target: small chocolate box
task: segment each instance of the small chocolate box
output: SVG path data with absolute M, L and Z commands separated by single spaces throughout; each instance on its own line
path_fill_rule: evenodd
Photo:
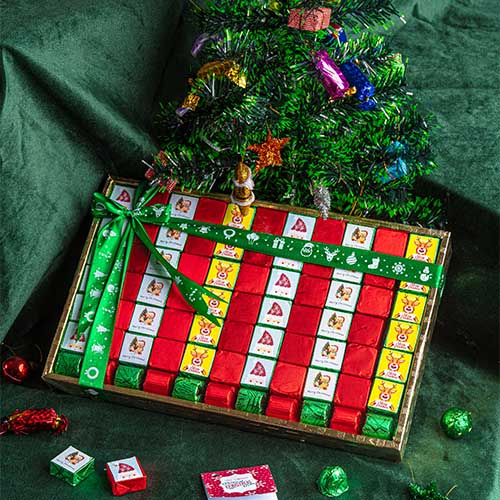
M 128 458 L 106 463 L 106 471 L 113 495 L 116 496 L 121 496 L 130 493 L 145 490 L 147 486 L 147 477 L 137 457 L 135 456 Z
M 50 474 L 64 481 L 73 486 L 75 486 L 85 479 L 95 471 L 94 458 L 80 451 L 72 446 L 70 446 L 50 461 Z

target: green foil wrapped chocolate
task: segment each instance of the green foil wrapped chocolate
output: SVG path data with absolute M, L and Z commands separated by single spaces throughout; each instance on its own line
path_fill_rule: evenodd
M 349 487 L 347 476 L 344 470 L 339 466 L 328 466 L 321 473 L 317 481 L 318 488 L 321 494 L 328 497 L 337 497 L 348 491 Z
M 441 427 L 447 436 L 453 439 L 458 439 L 472 431 L 472 414 L 468 411 L 457 407 L 453 407 L 446 410 L 443 414 L 441 420 Z
M 434 481 L 426 486 L 422 486 L 415 483 L 409 483 L 410 500 L 449 500 L 448 494 L 442 494 L 438 491 L 436 483 Z
M 54 369 L 55 373 L 68 376 L 78 378 L 80 373 L 83 357 L 77 354 L 68 352 L 60 351 L 58 355 L 56 363 Z
M 172 397 L 189 401 L 198 402 L 202 400 L 205 391 L 206 385 L 206 381 L 197 379 L 190 378 L 178 376 L 175 381 L 172 393 Z
M 382 439 L 388 440 L 392 439 L 394 430 L 394 421 L 393 417 L 371 413 L 367 413 L 366 420 L 362 430 L 362 434 L 366 436 Z
M 135 367 L 124 365 L 119 365 L 115 373 L 114 385 L 120 387 L 130 388 L 135 389 L 141 389 L 145 374 L 144 368 Z
M 257 414 L 263 414 L 265 407 L 267 396 L 265 392 L 257 390 L 245 388 L 241 388 L 238 394 L 235 406 L 236 409 L 242 411 Z
M 300 419 L 302 423 L 319 426 L 325 427 L 328 423 L 330 417 L 331 409 L 331 404 L 326 402 L 311 401 L 305 400 L 303 405 Z

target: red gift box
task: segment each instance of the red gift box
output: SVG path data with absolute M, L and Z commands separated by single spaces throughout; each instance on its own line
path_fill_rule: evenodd
M 134 302 L 136 299 L 139 291 L 143 276 L 142 274 L 127 272 L 125 276 L 122 292 L 121 299 Z
M 139 461 L 136 457 L 130 457 L 132 458 L 106 463 L 106 473 L 111 486 L 112 494 L 115 496 L 121 496 L 130 493 L 145 490 L 147 486 L 147 477 Z M 116 476 L 123 479 L 118 479 L 113 475 L 113 471 L 116 475 Z
M 358 410 L 336 406 L 333 411 L 332 418 L 330 424 L 330 428 L 336 430 L 353 434 L 359 434 L 360 430 L 363 413 Z
M 125 334 L 125 331 L 120 329 L 115 328 L 111 344 L 110 352 L 109 357 L 112 360 L 116 360 L 119 358 Z
M 219 383 L 211 382 L 207 385 L 204 402 L 208 404 L 224 408 L 233 408 L 236 397 L 237 391 L 236 387 Z
M 379 228 L 376 232 L 372 249 L 374 251 L 397 256 L 404 256 L 407 243 L 408 235 L 406 232 L 384 228 Z M 393 289 L 396 281 L 393 279 L 367 274 L 364 279 L 364 284 Z
M 300 278 L 295 298 L 294 303 L 300 305 L 304 305 L 321 308 L 324 306 L 328 292 L 330 284 L 329 280 L 317 278 L 312 276 L 302 275 Z
M 235 289 L 242 292 L 258 294 L 264 294 L 269 274 L 269 268 L 264 268 L 254 265 L 246 263 L 242 263 L 241 265 L 236 283 Z
M 306 306 L 296 305 L 294 304 L 291 309 L 290 317 L 288 323 L 287 332 L 297 333 L 301 335 L 315 336 L 318 329 L 322 311 L 322 309 Z
M 143 385 L 143 390 L 147 392 L 153 393 L 166 396 L 170 395 L 176 376 L 176 374 L 172 373 L 168 373 L 160 370 L 148 369 L 146 373 L 145 379 Z
M 238 385 L 243 371 L 246 359 L 245 355 L 233 352 L 218 350 L 215 357 L 210 374 L 210 380 L 215 382 L 224 383 L 231 385 Z
M 358 312 L 382 317 L 388 317 L 391 311 L 393 298 L 393 291 L 386 289 L 367 285 L 362 287 L 356 309 Z
M 124 330 L 128 329 L 132 316 L 135 307 L 135 303 L 128 301 L 120 300 L 118 307 L 115 323 L 115 328 Z
M 190 312 L 194 311 L 193 307 L 187 303 L 185 299 L 180 292 L 177 287 L 173 284 L 170 289 L 166 304 L 167 308 L 185 311 Z
M 241 260 L 245 263 L 252 264 L 256 266 L 265 267 L 271 267 L 273 262 L 273 256 L 267 255 L 260 253 L 246 250 L 243 254 L 243 259 Z
M 303 366 L 308 366 L 310 362 L 315 340 L 314 337 L 307 336 L 290 333 L 286 333 L 282 344 L 279 356 L 279 360 L 283 362 L 295 364 Z
M 129 257 L 127 269 L 128 272 L 132 272 L 142 274 L 145 272 L 150 255 L 149 251 L 138 238 L 134 238 L 134 240 Z
M 109 385 L 113 385 L 115 373 L 118 366 L 118 362 L 114 360 L 110 360 L 107 365 L 104 383 Z
M 210 258 L 186 253 L 182 253 L 181 257 L 179 262 L 178 271 L 197 283 L 199 284 L 203 284 L 207 275 L 210 264 Z
M 299 407 L 299 403 L 297 399 L 290 398 L 276 395 L 271 395 L 269 398 L 267 407 L 266 411 L 266 415 L 271 417 L 293 421 L 298 421 L 299 419 L 298 411 Z
M 222 332 L 220 338 L 218 347 L 222 350 L 246 354 L 248 350 L 251 341 L 253 330 L 253 325 L 245 323 L 230 321 L 226 321 L 223 326 Z
M 151 355 L 149 361 L 149 367 L 171 372 L 177 372 L 179 368 L 184 350 L 185 344 L 171 340 L 162 338 L 156 338 L 153 345 Z
M 211 241 L 197 236 L 189 235 L 187 239 L 184 251 L 187 253 L 209 257 L 212 256 L 215 249 L 216 243 L 215 241 Z
M 371 378 L 374 371 L 378 353 L 377 349 L 359 344 L 349 343 L 347 346 L 341 370 L 344 373 L 365 378 Z
M 348 336 L 348 342 L 366 345 L 373 347 L 379 347 L 384 327 L 385 321 L 381 318 L 363 314 L 355 313 L 353 317 Z
M 371 384 L 371 380 L 341 373 L 339 377 L 334 398 L 334 404 L 337 405 L 360 410 L 365 410 L 367 403 Z
M 328 27 L 330 23 L 331 12 L 331 8 L 319 8 L 310 10 L 300 9 L 292 9 L 289 16 L 288 25 L 290 27 L 302 30 L 315 32 Z
M 274 371 L 270 386 L 270 393 L 297 398 L 301 397 L 306 376 L 307 368 L 278 361 Z
M 229 307 L 227 318 L 228 321 L 232 321 L 248 323 L 254 325 L 257 320 L 262 300 L 262 296 L 235 291 L 232 296 Z
M 160 337 L 182 342 L 186 341 L 193 321 L 194 313 L 167 308 L 166 308 L 159 328 L 158 335 Z
M 194 219 L 198 221 L 216 224 L 221 224 L 223 221 L 227 206 L 226 202 L 218 200 L 209 199 L 205 198 L 200 198 L 197 206 Z

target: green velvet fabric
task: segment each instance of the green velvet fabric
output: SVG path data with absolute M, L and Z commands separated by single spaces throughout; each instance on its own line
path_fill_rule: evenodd
M 442 492 L 457 484 L 450 500 L 495 500 L 500 498 L 498 423 L 500 417 L 497 364 L 498 352 L 498 163 L 500 159 L 498 114 L 500 22 L 496 0 L 407 0 L 402 3 L 408 21 L 393 28 L 395 46 L 410 58 L 409 81 L 425 110 L 435 113 L 442 128 L 436 150 L 441 169 L 422 188 L 449 198 L 449 228 L 453 234 L 454 254 L 422 384 L 404 462 L 400 465 L 340 451 L 70 396 L 51 390 L 35 380 L 25 387 L 3 383 L 0 414 L 8 414 L 17 408 L 52 406 L 70 418 L 69 432 L 56 438 L 46 434 L 0 437 L 0 497 L 11 500 L 65 498 L 97 499 L 112 498 L 103 470 L 105 462 L 137 454 L 148 474 L 148 489 L 133 498 L 189 500 L 204 498 L 199 472 L 268 463 L 278 484 L 280 500 L 320 499 L 314 482 L 325 465 L 340 465 L 348 472 L 351 488 L 341 499 L 379 500 L 408 498 L 406 485 L 413 475 L 420 484 L 436 479 Z M 0 206 L 0 339 L 9 331 L 8 344 L 36 342 L 45 352 L 51 341 L 87 231 L 90 196 L 107 172 L 131 176 L 142 156 L 155 150 L 150 123 L 160 96 L 183 93 L 193 32 L 181 17 L 182 0 L 77 0 L 12 0 L 1 4 L 2 97 L 0 127 L 2 168 Z M 97 472 L 74 489 L 49 476 L 49 461 L 70 444 L 95 457 Z M 440 414 L 450 406 L 463 406 L 473 412 L 473 433 L 458 442 L 446 438 L 439 429 Z

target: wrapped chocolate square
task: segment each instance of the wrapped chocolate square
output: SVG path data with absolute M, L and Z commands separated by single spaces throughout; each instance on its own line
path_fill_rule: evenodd
M 95 471 L 94 462 L 94 458 L 79 450 L 72 446 L 70 446 L 50 461 L 50 474 L 64 481 L 73 486 L 75 486 L 88 477 Z
M 330 24 L 331 8 L 318 8 L 309 10 L 303 9 L 291 9 L 288 22 L 289 27 L 307 31 L 311 31 L 315 32 L 327 28 Z

